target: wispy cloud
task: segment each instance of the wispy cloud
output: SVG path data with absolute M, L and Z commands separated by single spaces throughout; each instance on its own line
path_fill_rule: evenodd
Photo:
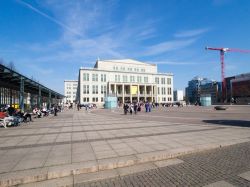
M 194 43 L 197 39 L 198 38 L 190 38 L 192 39 L 182 40 L 175 40 L 163 42 L 152 46 L 148 47 L 144 54 L 145 56 L 156 55 L 170 51 L 172 51 L 184 48 L 185 47 L 189 46 Z
M 185 62 L 175 61 L 171 61 L 165 60 L 167 61 L 155 61 L 150 63 L 161 65 L 159 64 L 163 65 L 165 64 L 168 65 L 178 65 L 176 66 L 181 65 L 196 65 L 199 63 L 193 62 Z
M 189 37 L 195 37 L 207 32 L 211 29 L 208 28 L 200 28 L 202 29 L 187 30 L 178 32 L 173 35 L 178 38 Z
M 65 29 L 74 34 L 81 36 L 81 34 L 77 32 L 65 24 L 56 19 L 41 11 L 36 8 L 30 4 L 21 0 L 17 0 L 17 2 L 23 5 L 33 11 L 37 13 L 46 18 L 55 23 L 61 27 Z

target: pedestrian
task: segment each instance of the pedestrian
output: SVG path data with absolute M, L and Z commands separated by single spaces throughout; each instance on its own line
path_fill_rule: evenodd
M 134 113 L 136 114 L 138 109 L 138 105 L 135 101 L 134 106 Z
M 54 105 L 54 116 L 57 116 L 57 105 Z
M 128 107 L 126 103 L 125 102 L 123 107 L 124 111 L 124 114 L 127 115 Z
M 77 108 L 78 112 L 80 109 L 80 105 L 81 104 L 77 103 Z
M 130 113 L 132 116 L 133 110 L 133 104 L 131 102 L 130 107 Z
M 149 112 L 149 103 L 147 102 L 146 101 L 145 106 L 146 112 Z

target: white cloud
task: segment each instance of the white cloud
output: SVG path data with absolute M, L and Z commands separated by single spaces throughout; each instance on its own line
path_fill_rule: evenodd
M 211 29 L 205 28 L 200 29 L 188 30 L 178 32 L 175 34 L 173 35 L 178 38 L 189 37 L 195 37 L 200 35 L 204 33 L 209 31 Z
M 17 2 L 18 2 L 31 10 L 37 13 L 53 22 L 65 29 L 77 35 L 81 36 L 80 33 L 77 32 L 68 26 L 56 19 L 43 12 L 32 6 L 32 5 L 21 0 L 17 0 Z
M 150 63 L 156 64 L 160 65 L 158 64 L 174 65 L 196 65 L 199 63 L 191 62 L 185 62 L 181 61 L 183 62 L 177 61 L 170 61 L 167 60 L 163 61 L 155 61 Z
M 147 49 L 144 53 L 145 56 L 149 56 L 156 55 L 170 51 L 172 51 L 184 48 L 185 47 L 189 46 L 194 43 L 197 39 L 198 38 L 190 38 L 192 39 L 182 40 L 175 40 L 163 42 L 149 47 Z

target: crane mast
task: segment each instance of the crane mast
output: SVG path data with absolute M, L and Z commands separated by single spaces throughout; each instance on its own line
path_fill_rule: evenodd
M 220 52 L 220 56 L 221 68 L 221 73 L 222 89 L 222 100 L 223 102 L 226 98 L 226 86 L 225 73 L 225 69 L 224 56 L 225 52 L 237 52 L 246 53 L 250 53 L 250 50 L 233 49 L 231 48 L 219 48 L 209 47 L 204 48 L 207 50 L 215 50 Z

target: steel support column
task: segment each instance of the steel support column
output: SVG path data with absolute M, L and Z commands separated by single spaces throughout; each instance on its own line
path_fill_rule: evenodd
M 48 101 L 48 106 L 47 106 L 50 110 L 51 106 L 51 91 L 49 91 L 49 101 L 48 99 L 49 103 Z
M 38 95 L 38 99 L 37 102 L 38 108 L 42 109 L 41 108 L 41 87 L 39 85 L 39 90 L 37 91 L 39 91 Z
M 24 79 L 25 78 L 21 77 L 20 81 L 20 85 L 19 100 L 19 107 L 21 111 L 24 111 Z

